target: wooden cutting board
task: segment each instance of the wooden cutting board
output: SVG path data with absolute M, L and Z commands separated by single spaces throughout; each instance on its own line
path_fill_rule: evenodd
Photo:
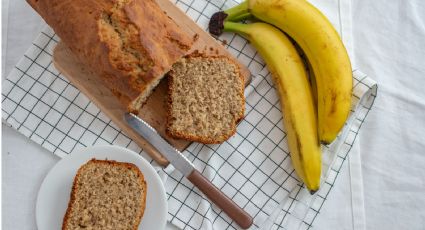
M 123 119 L 123 116 L 126 111 L 115 97 L 111 93 L 96 77 L 92 77 L 90 70 L 73 55 L 66 45 L 60 42 L 55 48 L 53 57 L 53 61 L 56 68 L 69 79 L 72 84 L 74 85 L 92 101 L 98 106 L 100 110 L 104 113 L 127 135 L 132 139 L 154 159 L 159 165 L 166 166 L 168 162 L 157 150 L 130 128 Z M 204 52 L 208 54 L 216 54 L 225 55 L 235 60 L 240 66 L 247 86 L 250 80 L 250 73 L 247 68 L 239 62 L 215 39 L 202 29 L 191 19 L 183 12 L 179 9 L 169 0 L 156 0 L 161 8 L 186 32 L 191 36 L 200 36 L 189 53 L 196 50 Z M 147 122 L 159 132 L 168 142 L 181 151 L 185 149 L 191 142 L 175 139 L 165 134 L 166 120 L 167 80 L 164 78 L 142 108 L 139 116 Z

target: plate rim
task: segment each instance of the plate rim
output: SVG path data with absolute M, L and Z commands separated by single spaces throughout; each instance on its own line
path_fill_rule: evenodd
M 94 145 L 76 149 L 74 151 L 62 158 L 51 167 L 44 177 L 41 183 L 37 192 L 36 202 L 35 207 L 35 219 L 37 228 L 40 228 L 40 219 L 39 221 L 40 206 L 41 192 L 44 186 L 45 187 L 49 177 L 61 164 L 59 164 L 77 158 L 81 155 L 86 154 L 89 156 L 87 160 L 94 158 L 96 157 L 91 154 L 86 152 L 92 152 L 97 151 L 100 149 L 115 149 L 115 151 L 126 152 L 126 153 L 134 156 L 138 160 L 140 160 L 141 164 L 147 166 L 153 173 L 154 178 L 159 182 L 161 186 L 158 186 L 162 195 L 164 203 L 164 210 L 163 220 L 162 229 L 166 229 L 165 228 L 167 222 L 168 204 L 166 194 L 165 186 L 161 178 L 153 166 L 142 156 L 131 150 L 121 146 L 113 145 Z M 107 160 L 113 160 L 123 162 L 122 160 L 117 160 L 112 158 Z M 76 168 L 77 171 L 84 163 L 83 163 Z M 140 167 L 136 165 L 141 171 Z

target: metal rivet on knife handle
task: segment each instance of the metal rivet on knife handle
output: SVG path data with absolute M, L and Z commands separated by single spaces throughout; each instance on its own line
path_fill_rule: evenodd
M 233 220 L 242 228 L 245 229 L 249 228 L 252 225 L 253 221 L 252 217 L 245 211 L 241 208 L 233 201 L 229 198 L 221 191 L 216 187 L 198 171 L 194 170 L 192 173 L 187 176 L 187 179 L 192 182 L 195 186 L 207 196 L 209 200 L 210 200 L 219 207 Z

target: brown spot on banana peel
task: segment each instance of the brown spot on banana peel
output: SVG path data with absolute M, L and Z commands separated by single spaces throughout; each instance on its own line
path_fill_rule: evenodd
M 300 142 L 300 138 L 301 138 L 298 133 L 294 134 L 296 135 L 296 140 L 298 152 L 298 154 L 300 162 L 303 162 L 304 161 L 303 156 L 301 152 L 302 152 L 302 143 Z M 291 123 L 292 125 L 292 120 Z
M 334 91 L 336 90 L 332 90 L 330 91 L 331 103 L 331 108 L 329 114 L 330 115 L 336 112 L 336 107 L 337 103 L 336 101 L 338 96 L 337 92 Z
M 330 106 L 331 106 L 329 111 L 328 116 L 331 116 L 336 112 L 337 108 L 337 101 L 338 95 L 336 91 L 335 90 L 331 90 L 329 91 L 330 101 Z M 330 142 L 326 140 L 321 140 L 320 143 L 324 145 L 328 145 L 332 142 Z M 325 101 L 325 98 L 324 99 Z
M 287 3 L 279 0 L 274 0 L 273 2 L 268 5 L 272 8 L 275 8 L 283 10 L 285 10 L 286 6 L 285 6 L 286 4 Z

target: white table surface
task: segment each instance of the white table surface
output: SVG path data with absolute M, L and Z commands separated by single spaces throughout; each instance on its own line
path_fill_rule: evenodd
M 425 2 L 420 0 L 396 1 L 374 0 L 376 1 L 359 0 L 353 2 L 353 29 L 355 53 L 355 61 L 361 70 L 379 82 L 378 95 L 374 107 L 368 117 L 350 154 L 360 159 L 362 172 L 358 176 L 363 179 L 364 205 L 353 205 L 360 208 L 366 219 L 359 221 L 359 214 L 353 214 L 352 196 L 351 192 L 350 173 L 355 173 L 350 167 L 350 162 L 346 161 L 329 196 L 312 226 L 316 229 L 362 229 L 365 225 L 365 229 L 422 229 L 425 224 L 425 143 L 425 67 Z M 41 182 L 48 170 L 60 159 L 9 127 L 2 125 L 2 229 L 36 229 L 34 212 L 36 195 Z M 2 47 L 2 79 L 6 76 L 23 54 L 42 27 L 42 21 L 23 0 L 15 1 L 3 0 Z M 174 229 L 170 225 L 166 229 Z

